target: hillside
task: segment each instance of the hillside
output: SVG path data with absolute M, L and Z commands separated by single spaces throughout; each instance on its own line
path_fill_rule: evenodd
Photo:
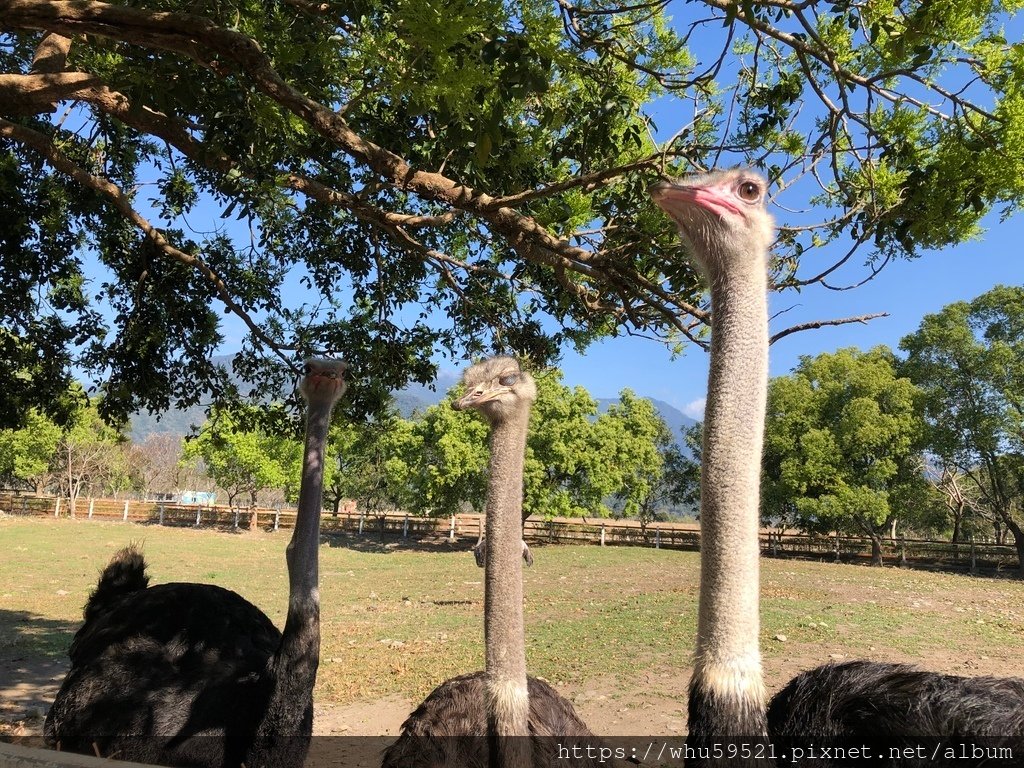
M 198 405 L 184 410 L 174 410 L 155 415 L 140 413 L 133 415 L 130 436 L 133 442 L 142 443 L 149 434 L 164 432 L 184 436 L 195 430 L 206 420 L 204 406 Z M 443 400 L 447 392 L 460 379 L 456 371 L 442 371 L 432 387 L 416 384 L 393 393 L 397 410 L 403 418 L 408 418 Z M 650 398 L 671 431 L 675 440 L 681 443 L 681 430 L 697 423 L 667 402 Z M 612 403 L 617 402 L 617 398 L 597 398 L 600 413 L 604 413 Z M 215 362 L 230 366 L 230 356 L 214 357 Z

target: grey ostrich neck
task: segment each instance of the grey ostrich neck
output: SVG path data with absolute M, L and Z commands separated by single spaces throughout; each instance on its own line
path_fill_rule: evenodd
M 519 751 L 525 747 L 526 738 L 496 739 L 496 737 L 528 737 L 528 707 L 523 608 L 523 569 L 521 518 L 525 453 L 529 409 L 525 408 L 492 424 L 490 443 L 491 456 L 486 511 L 485 618 L 485 670 L 488 682 L 488 725 L 493 760 L 501 766 L 524 765 Z
M 764 735 L 765 694 L 759 653 L 759 493 L 768 365 L 766 253 L 750 253 L 741 258 L 711 260 L 719 267 L 709 269 L 712 309 L 710 370 L 703 433 L 701 496 L 701 572 L 696 664 L 691 689 L 691 733 L 700 741 L 732 736 L 755 739 Z M 694 712 L 703 712 L 694 723 Z
M 286 552 L 289 581 L 289 606 L 281 645 L 276 657 L 278 666 L 287 668 L 287 674 L 295 674 L 307 679 L 310 675 L 315 679 L 319 656 L 320 632 L 320 614 L 318 580 L 319 533 L 322 503 L 324 455 L 333 401 L 316 399 L 308 407 L 301 482 L 294 531 Z

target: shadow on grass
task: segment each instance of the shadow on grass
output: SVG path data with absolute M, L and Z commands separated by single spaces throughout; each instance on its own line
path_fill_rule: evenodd
M 472 551 L 479 541 L 476 536 L 458 535 L 453 542 L 447 535 L 435 535 L 419 537 L 405 537 L 390 532 L 383 535 L 368 524 L 366 530 L 362 535 L 350 532 L 321 530 L 321 540 L 333 548 L 341 548 L 361 552 L 377 554 L 390 554 L 404 551 L 434 553 L 463 553 L 468 557 L 472 557 Z M 530 542 L 530 550 L 544 549 L 549 546 L 546 542 Z
M 40 713 L 49 707 L 68 669 L 67 649 L 80 623 L 52 619 L 23 611 L 0 609 L 0 720 L 14 720 Z
M 390 534 L 383 535 L 369 527 L 363 535 L 338 531 L 321 531 L 321 539 L 333 548 L 342 548 L 360 552 L 379 554 L 390 554 L 400 551 L 407 551 L 441 553 L 455 553 L 464 552 L 470 557 L 472 548 L 476 543 L 476 537 L 457 537 L 453 542 L 446 536 L 434 536 L 419 538 Z

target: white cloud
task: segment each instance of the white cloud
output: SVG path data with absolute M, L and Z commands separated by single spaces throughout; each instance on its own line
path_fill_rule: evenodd
M 702 421 L 704 417 L 706 398 L 701 397 L 686 404 L 682 409 L 683 413 L 688 417 L 700 421 Z

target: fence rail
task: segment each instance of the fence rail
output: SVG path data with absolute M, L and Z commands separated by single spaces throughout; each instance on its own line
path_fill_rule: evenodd
M 296 511 L 292 508 L 269 508 L 187 505 L 166 502 L 78 498 L 74 518 L 166 525 L 274 531 L 293 528 Z M 524 538 L 528 543 L 595 544 L 614 546 L 639 546 L 696 551 L 700 549 L 700 526 L 692 523 L 655 522 L 644 525 L 629 520 L 558 518 L 547 520 L 531 517 L 524 523 Z M 444 537 L 453 542 L 477 541 L 484 528 L 483 514 L 459 514 L 443 518 L 415 516 L 400 512 L 374 514 L 358 513 L 350 505 L 336 516 L 326 512 L 321 523 L 324 534 L 351 534 L 384 539 Z M 1016 568 L 1018 561 L 1014 546 L 985 542 L 952 543 L 947 541 L 910 538 L 885 541 L 884 554 L 887 562 L 970 570 Z M 763 555 L 849 562 L 869 561 L 872 546 L 868 538 L 832 534 L 827 536 L 762 528 L 760 536 Z M 68 499 L 0 491 L 0 512 L 15 515 L 72 517 Z

